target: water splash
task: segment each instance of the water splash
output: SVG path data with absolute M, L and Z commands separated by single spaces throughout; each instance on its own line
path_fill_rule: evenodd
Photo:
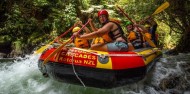
M 85 91 L 88 94 L 95 94 L 99 93 L 104 94 L 111 94 L 111 92 L 105 90 L 101 90 L 101 89 L 97 91 L 96 88 L 85 88 L 81 86 L 72 85 L 64 83 L 61 83 L 48 78 L 44 78 L 41 73 L 38 69 L 37 63 L 39 56 L 35 55 L 29 55 L 24 58 L 18 58 L 12 62 L 1 63 L 0 68 L 0 94 L 84 94 Z
M 87 87 L 85 88 L 81 86 L 68 84 L 64 83 L 61 83 L 48 78 L 44 78 L 41 73 L 38 69 L 37 63 L 39 56 L 40 55 L 28 55 L 24 58 L 17 58 L 16 60 L 4 63 L 0 62 L 0 94 L 150 94 L 171 93 L 171 91 L 181 93 L 187 94 L 190 93 L 189 91 L 182 88 L 181 90 L 178 88 L 173 88 L 164 90 L 160 89 L 160 83 L 161 83 L 163 79 L 167 78 L 170 74 L 185 75 L 184 78 L 187 82 L 187 85 L 190 84 L 190 76 L 188 76 L 190 73 L 186 72 L 187 69 L 180 67 L 183 66 L 187 66 L 183 64 L 190 62 L 190 54 L 179 54 L 181 55 L 173 56 L 165 56 L 159 60 L 151 71 L 146 77 L 146 78 L 139 82 L 132 84 L 127 85 L 125 86 L 112 89 L 102 89 Z

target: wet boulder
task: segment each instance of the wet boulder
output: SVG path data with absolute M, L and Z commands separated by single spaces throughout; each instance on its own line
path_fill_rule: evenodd
M 176 90 L 184 90 L 184 91 L 189 89 L 190 87 L 190 83 L 188 83 L 188 80 L 184 78 L 185 75 L 170 74 L 169 76 L 165 78 L 160 81 L 159 88 L 164 91 L 169 90 L 173 90 L 171 91 Z

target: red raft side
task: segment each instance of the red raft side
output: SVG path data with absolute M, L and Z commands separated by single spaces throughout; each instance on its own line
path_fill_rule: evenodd
M 145 66 L 144 60 L 143 60 L 142 56 L 137 55 L 135 52 L 109 52 L 109 54 L 114 54 L 123 55 L 121 56 L 113 56 L 111 57 L 112 63 L 112 68 L 113 70 L 124 69 L 136 68 Z
M 90 53 L 89 52 L 85 52 L 81 50 L 75 49 L 74 50 L 73 48 L 69 50 L 73 50 L 74 56 L 74 61 L 73 61 L 71 56 L 69 56 L 67 52 L 61 50 L 61 51 L 56 54 L 52 57 L 51 57 L 49 61 L 55 63 L 55 62 L 59 63 L 72 64 L 72 62 L 76 65 L 90 67 L 97 68 L 97 60 L 98 56 Z M 109 52 L 108 51 L 109 55 L 113 55 L 115 56 L 109 56 L 110 59 L 111 57 L 112 70 L 118 70 L 127 69 L 143 67 L 145 66 L 144 60 L 143 60 L 142 56 L 137 55 L 137 53 L 133 52 Z M 46 51 L 41 55 L 40 60 L 44 60 L 57 48 L 51 48 Z M 84 56 L 85 54 L 88 58 L 86 58 Z M 86 61 L 91 61 L 87 63 L 86 62 Z M 79 56 L 81 55 L 82 57 Z
M 49 62 L 56 63 L 72 64 L 73 63 L 74 65 L 83 66 L 96 68 L 97 62 L 97 55 L 87 52 L 83 51 L 84 50 L 80 50 L 73 48 L 71 48 L 67 51 L 62 50 L 57 53 L 52 57 L 50 58 Z M 41 55 L 40 60 L 42 60 L 42 61 L 46 59 L 55 49 L 56 48 L 52 48 L 46 51 Z
M 53 48 L 49 49 L 43 52 L 41 56 L 40 55 L 40 60 L 45 60 L 52 52 L 56 50 L 56 48 Z M 57 55 L 55 55 L 51 57 L 49 61 L 55 61 L 55 56 Z
M 72 48 L 68 50 L 68 52 L 61 51 L 56 57 L 56 61 L 60 63 L 71 64 L 77 65 L 79 66 L 83 66 L 96 68 L 97 64 L 97 55 L 93 54 L 89 52 L 83 51 L 82 49 L 78 49 Z

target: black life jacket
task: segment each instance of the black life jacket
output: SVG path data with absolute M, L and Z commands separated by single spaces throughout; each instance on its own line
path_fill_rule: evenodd
M 126 39 L 124 35 L 123 29 L 121 27 L 118 23 L 111 21 L 108 22 L 112 22 L 116 24 L 118 28 L 114 29 L 116 30 L 111 31 L 108 33 L 109 37 L 113 40 L 115 40 L 120 37 L 124 37 L 122 38 Z

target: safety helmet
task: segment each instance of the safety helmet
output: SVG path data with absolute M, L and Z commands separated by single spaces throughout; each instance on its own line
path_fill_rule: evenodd
M 145 24 L 144 27 L 146 28 L 150 28 L 150 25 L 149 24 Z
M 126 21 L 125 25 L 127 26 L 132 24 L 132 22 L 130 21 Z
M 79 31 L 81 28 L 80 27 L 77 27 L 73 28 L 72 32 L 74 33 L 75 32 Z
M 109 16 L 108 12 L 104 9 L 102 11 L 101 9 L 98 13 L 98 17 L 102 15 L 106 15 L 108 18 Z

